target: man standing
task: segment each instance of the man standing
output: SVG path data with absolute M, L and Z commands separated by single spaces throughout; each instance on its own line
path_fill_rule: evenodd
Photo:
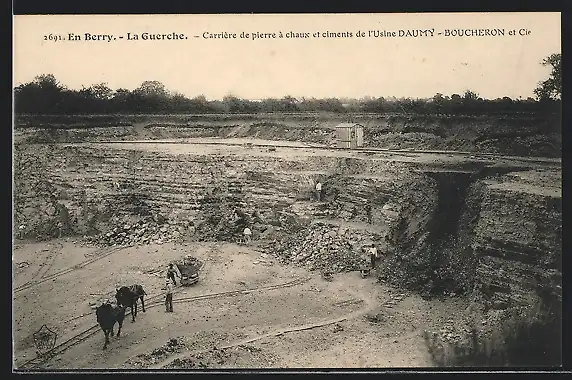
M 372 207 L 371 203 L 368 202 L 366 206 L 366 211 L 367 219 L 369 224 L 372 224 Z
M 26 226 L 23 224 L 21 224 L 18 229 L 19 229 L 19 238 L 21 241 L 24 237 L 24 233 Z
M 172 304 L 173 296 L 173 285 L 167 278 L 166 285 L 166 296 L 165 300 L 166 312 L 173 312 L 173 302 Z
M 252 232 L 248 226 L 246 228 L 245 226 L 243 233 L 244 237 L 244 241 L 245 245 L 248 245 L 250 243 L 251 239 Z
M 58 238 L 61 238 L 62 236 L 63 225 L 61 221 L 59 221 L 57 222 Z
M 321 200 L 322 185 L 321 182 L 318 181 L 316 184 L 315 188 L 317 201 L 320 202 Z
M 377 249 L 373 243 L 371 246 L 371 248 L 369 248 L 370 261 L 372 269 L 374 269 L 376 265 L 376 262 L 378 257 L 378 253 Z

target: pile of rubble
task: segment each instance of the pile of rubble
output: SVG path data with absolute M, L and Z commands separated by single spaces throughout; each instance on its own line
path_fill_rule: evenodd
M 452 320 L 448 320 L 439 330 L 424 330 L 424 334 L 426 339 L 432 339 L 437 343 L 441 345 L 446 344 L 463 344 L 467 343 L 468 339 L 472 337 L 473 330 L 472 326 L 464 324 L 459 323 Z
M 191 358 L 176 358 L 164 368 L 169 369 L 190 369 L 199 368 L 201 369 L 208 368 L 207 364 L 201 361 L 197 361 Z
M 187 357 L 175 359 L 164 367 L 164 369 L 190 369 L 221 368 L 250 368 L 260 366 L 267 368 L 274 366 L 276 362 L 275 356 L 264 353 L 262 349 L 251 345 L 239 345 L 232 347 L 220 348 L 214 347 L 204 351 L 188 355 Z
M 242 231 L 249 221 L 246 216 L 239 208 L 235 208 L 234 204 L 218 194 L 204 198 L 201 208 L 196 227 L 196 236 L 199 241 L 218 241 L 235 242 L 239 240 L 242 235 Z
M 176 223 L 151 217 L 147 217 L 135 222 L 128 222 L 117 227 L 115 227 L 104 233 L 86 238 L 87 242 L 99 246 L 128 246 L 152 244 L 161 244 L 169 242 L 180 242 L 183 237 L 189 229 L 189 223 Z
M 170 355 L 179 353 L 187 347 L 183 337 L 178 337 L 176 338 L 170 338 L 168 342 L 162 346 L 154 349 L 149 353 L 140 354 L 132 358 L 125 363 L 125 365 L 131 368 L 145 368 L 158 363 L 167 359 Z
M 315 223 L 308 228 L 288 236 L 281 240 L 276 240 L 264 247 L 268 253 L 276 256 L 281 263 L 292 263 L 306 267 L 310 270 L 318 270 L 324 272 L 338 273 L 359 270 L 366 264 L 363 249 L 364 245 L 380 240 L 381 237 L 366 231 L 345 230 L 336 225 L 323 223 Z

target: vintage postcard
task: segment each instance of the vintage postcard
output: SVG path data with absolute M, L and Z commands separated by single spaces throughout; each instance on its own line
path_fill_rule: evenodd
M 561 17 L 559 13 L 521 13 L 57 15 L 14 15 L 13 96 L 13 367 L 14 371 L 97 370 L 242 370 L 315 369 L 372 370 L 459 367 L 529 367 L 561 365 L 562 254 Z

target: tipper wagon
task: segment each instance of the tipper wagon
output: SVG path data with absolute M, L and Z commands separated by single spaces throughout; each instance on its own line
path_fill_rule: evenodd
M 181 275 L 181 285 L 186 286 L 193 285 L 199 281 L 199 271 L 203 264 L 197 259 L 190 256 L 186 256 L 183 260 L 176 261 L 173 263 L 179 271 Z

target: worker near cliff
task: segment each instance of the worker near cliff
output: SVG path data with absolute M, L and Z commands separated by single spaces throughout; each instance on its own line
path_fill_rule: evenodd
M 378 251 L 374 244 L 371 244 L 371 246 L 368 250 L 369 256 L 370 256 L 370 260 L 371 268 L 374 269 L 375 269 L 377 260 L 378 258 Z
M 322 197 L 322 185 L 320 181 L 318 181 L 315 186 L 315 192 L 317 201 L 320 202 Z
M 57 224 L 57 228 L 58 238 L 61 238 L 62 237 L 63 227 L 63 223 L 60 221 L 58 221 Z

